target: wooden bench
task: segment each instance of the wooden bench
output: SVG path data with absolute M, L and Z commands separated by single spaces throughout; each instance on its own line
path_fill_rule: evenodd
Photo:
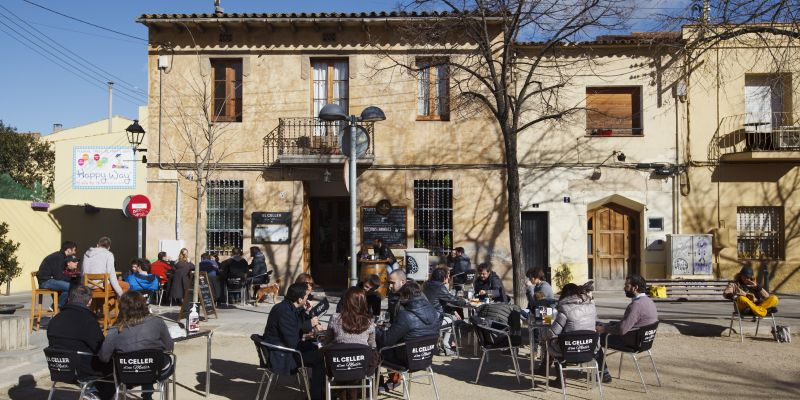
M 666 286 L 667 298 L 651 298 L 655 301 L 729 301 L 731 300 L 723 298 L 723 292 L 730 281 L 724 280 L 665 279 L 652 279 L 647 281 L 649 286 Z

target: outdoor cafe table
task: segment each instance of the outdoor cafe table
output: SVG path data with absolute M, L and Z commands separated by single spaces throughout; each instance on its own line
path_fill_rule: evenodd
M 539 331 L 539 337 L 542 337 L 544 330 L 548 329 L 549 325 L 545 324 L 542 320 L 537 320 L 534 318 L 532 313 L 528 319 L 527 326 L 529 335 L 530 351 L 530 367 L 532 388 L 536 388 L 534 371 L 535 363 L 535 355 L 536 357 L 538 343 L 535 339 L 534 331 Z M 543 346 L 545 351 L 547 346 Z M 549 377 L 545 378 L 549 380 Z
M 210 378 L 211 356 L 211 347 L 212 343 L 213 329 L 206 328 L 202 328 L 197 332 L 190 333 L 185 336 L 178 337 L 173 339 L 174 342 L 181 342 L 201 337 L 206 337 L 207 344 L 206 363 L 205 395 L 205 397 L 208 397 L 210 392 Z M 173 394 L 177 399 L 176 392 L 176 382 L 177 372 L 174 372 L 173 383 Z

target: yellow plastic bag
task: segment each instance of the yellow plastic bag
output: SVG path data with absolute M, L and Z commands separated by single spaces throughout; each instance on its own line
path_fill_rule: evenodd
M 655 286 L 655 285 L 650 287 L 649 294 L 650 298 L 666 298 L 667 296 L 667 291 L 665 286 Z

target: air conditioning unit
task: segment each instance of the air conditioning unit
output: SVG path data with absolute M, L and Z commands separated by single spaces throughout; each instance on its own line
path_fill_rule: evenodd
M 779 142 L 779 148 L 793 148 L 800 149 L 800 126 L 783 126 L 778 128 Z
M 406 257 L 405 270 L 408 280 L 419 281 L 427 281 L 429 277 L 429 271 L 430 267 L 429 262 L 429 250 L 422 248 L 412 248 L 405 250 Z

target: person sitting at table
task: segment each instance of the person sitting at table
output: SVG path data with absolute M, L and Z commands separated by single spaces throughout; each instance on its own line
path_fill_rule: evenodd
M 380 277 L 376 274 L 371 274 L 365 277 L 354 286 L 351 288 L 359 288 L 365 291 L 365 294 L 368 306 L 372 316 L 376 317 L 380 315 L 382 298 L 378 290 L 381 285 Z M 342 307 L 344 303 L 344 298 L 337 305 L 336 311 L 337 313 L 341 312 Z
M 586 292 L 584 287 L 572 283 L 568 283 L 562 288 L 556 308 L 558 312 L 555 319 L 544 333 L 542 339 L 547 345 L 548 352 L 555 357 L 559 357 L 562 353 L 557 341 L 557 336 L 563 332 L 586 331 L 591 331 L 595 329 L 596 323 L 596 310 L 595 305 L 592 299 Z M 542 363 L 537 373 L 544 374 L 546 365 Z
M 424 284 L 423 293 L 427 299 L 442 316 L 441 327 L 449 327 L 456 320 L 462 319 L 455 310 L 466 306 L 466 301 L 453 295 L 448 289 L 449 279 L 449 269 L 445 266 L 440 266 L 433 270 L 428 281 Z M 449 356 L 455 354 L 455 343 L 451 341 L 451 333 L 448 329 L 444 334 L 442 342 L 444 347 L 445 354 Z
M 36 274 L 38 281 L 39 288 L 60 291 L 58 303 L 59 307 L 63 307 L 67 302 L 70 286 L 70 278 L 64 275 L 67 258 L 72 257 L 76 254 L 77 246 L 75 242 L 69 241 L 65 241 L 61 246 L 60 250 L 50 254 L 43 259 Z
M 385 244 L 381 238 L 375 238 L 373 242 L 373 254 L 376 256 L 378 260 L 388 260 L 387 273 L 390 273 L 395 270 L 399 268 L 399 264 L 395 256 L 389 247 Z
M 777 305 L 779 300 L 776 296 L 769 293 L 759 285 L 754 278 L 753 268 L 749 265 L 745 265 L 728 285 L 723 292 L 724 297 L 731 300 L 735 299 L 739 311 L 745 313 L 748 311 L 757 316 L 762 317 L 766 316 L 769 311 L 775 312 L 773 308 Z
M 415 281 L 408 281 L 398 291 L 401 306 L 395 319 L 387 330 L 381 329 L 377 331 L 377 342 L 380 349 L 415 338 L 432 337 L 438 336 L 441 318 L 440 314 L 428 301 L 422 294 L 420 286 Z M 382 353 L 384 359 L 396 364 L 405 365 L 405 348 L 398 348 L 393 351 Z M 384 390 L 392 390 L 399 381 L 399 377 L 393 377 L 384 385 Z
M 484 262 L 479 265 L 477 269 L 478 273 L 474 285 L 475 292 L 478 298 L 482 300 L 487 298 L 497 302 L 507 302 L 508 300 L 501 280 L 497 274 L 492 271 L 492 265 L 488 262 Z
M 387 295 L 387 308 L 390 323 L 394 323 L 399 312 L 402 307 L 399 294 L 399 290 L 407 283 L 407 277 L 405 273 L 402 269 L 397 269 L 389 274 L 388 287 L 389 285 L 389 291 Z
M 149 292 L 153 295 L 159 288 L 159 281 L 157 276 L 149 273 L 150 268 L 150 264 L 148 260 L 141 258 L 134 258 L 131 262 L 131 273 L 127 276 L 126 281 L 130 286 L 130 290 L 140 292 Z
M 544 280 L 545 274 L 543 268 L 539 267 L 527 269 L 526 274 L 527 279 L 526 295 L 528 302 L 528 310 L 533 311 L 536 306 L 550 306 L 555 302 L 552 288 L 550 284 Z
M 121 296 L 125 292 L 130 288 L 127 282 L 117 280 L 114 255 L 111 251 L 111 239 L 108 237 L 101 237 L 98 241 L 96 247 L 89 248 L 85 253 L 83 259 L 82 270 L 84 274 L 107 274 L 109 278 L 106 283 L 110 283 L 117 297 Z M 101 282 L 89 281 L 89 287 L 95 291 L 100 291 Z
M 311 382 L 311 399 L 318 400 L 325 398 L 324 394 L 325 380 L 323 360 L 315 342 L 302 339 L 311 337 L 303 334 L 304 314 L 308 286 L 304 283 L 294 283 L 287 288 L 284 300 L 273 307 L 269 314 L 262 339 L 266 342 L 271 344 L 298 350 L 301 354 L 304 365 L 312 369 Z M 293 355 L 285 352 L 269 351 L 269 363 L 273 372 L 284 375 L 288 375 L 299 366 Z M 312 328 L 319 329 L 320 325 L 317 317 L 312 317 L 310 321 Z
M 54 349 L 85 352 L 91 354 L 96 354 L 100 351 L 104 338 L 102 330 L 97 322 L 97 317 L 89 308 L 92 301 L 91 289 L 85 286 L 75 286 L 70 290 L 67 304 L 52 318 L 47 327 L 47 335 L 49 347 Z M 102 377 L 112 373 L 112 366 L 107 363 L 102 363 L 97 359 L 93 358 L 92 360 L 81 359 L 78 368 L 79 377 Z M 83 398 L 93 400 L 98 398 L 109 399 L 114 397 L 114 384 L 109 382 L 97 382 L 94 387 L 90 387 Z
M 129 291 L 120 297 L 120 307 L 119 316 L 114 326 L 109 331 L 101 348 L 98 356 L 101 361 L 106 362 L 110 361 L 114 352 L 131 352 L 143 350 L 161 350 L 165 352 L 172 352 L 174 348 L 174 342 L 163 319 L 150 314 L 148 305 L 145 299 L 139 292 Z M 174 373 L 174 366 L 170 357 L 164 353 L 164 364 L 159 375 L 159 380 L 165 380 Z M 152 399 L 152 393 L 142 393 L 142 399 Z M 145 390 L 153 390 L 152 384 L 146 384 L 141 386 Z
M 454 283 L 460 283 L 463 279 L 463 274 L 470 270 L 471 270 L 471 263 L 469 257 L 465 253 L 464 247 L 455 247 L 451 253 L 452 255 L 450 260 L 448 260 L 448 265 L 451 269 L 451 276 L 453 277 Z
M 652 299 L 646 295 L 647 285 L 645 279 L 638 275 L 632 274 L 627 277 L 625 281 L 624 290 L 626 297 L 631 298 L 631 303 L 627 306 L 621 321 L 610 324 L 604 324 L 598 323 L 596 327 L 596 331 L 601 334 L 601 343 L 605 343 L 605 335 L 608 335 L 608 346 L 611 348 L 624 348 L 622 336 L 632 330 L 658 322 L 658 314 L 656 306 Z M 603 383 L 608 383 L 612 380 L 606 365 L 602 379 Z M 603 349 L 599 350 L 596 355 L 597 365 L 602 365 L 604 357 Z
M 168 273 L 172 271 L 173 267 L 167 259 L 167 252 L 162 251 L 157 254 L 157 261 L 153 262 L 151 266 L 150 272 L 155 275 L 159 277 L 159 283 L 163 286 L 167 284 L 168 277 Z

